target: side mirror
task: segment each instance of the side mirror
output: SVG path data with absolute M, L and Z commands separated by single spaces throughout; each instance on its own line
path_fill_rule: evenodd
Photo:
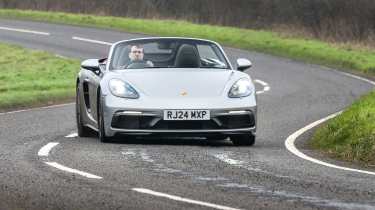
M 106 58 L 104 59 L 90 59 L 84 60 L 81 64 L 81 68 L 91 71 L 98 75 L 104 70 L 106 64 L 105 63 L 107 59 Z
M 81 64 L 81 68 L 91 71 L 96 72 L 94 71 L 98 71 L 100 70 L 99 66 L 99 62 L 98 59 L 86 59 L 88 60 L 84 60 Z
M 252 66 L 251 60 L 250 62 L 248 59 L 240 58 L 238 59 L 237 60 L 237 70 L 241 71 L 245 71 L 247 69 L 251 68 Z

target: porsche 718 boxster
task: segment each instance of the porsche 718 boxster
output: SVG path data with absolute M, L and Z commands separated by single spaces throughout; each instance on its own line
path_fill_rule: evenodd
M 152 37 L 128 40 L 117 42 L 111 46 L 108 58 L 100 59 L 89 59 L 82 62 L 80 71 L 77 78 L 76 93 L 76 118 L 79 137 L 89 136 L 90 129 L 98 132 L 99 139 L 104 142 L 117 135 L 121 136 L 134 135 L 139 136 L 150 135 L 197 136 L 209 139 L 223 139 L 229 137 L 235 145 L 253 145 L 255 141 L 257 116 L 257 108 L 255 88 L 250 76 L 243 71 L 253 66 L 249 60 L 241 58 L 237 60 L 236 68 L 234 69 L 221 46 L 214 42 L 206 40 L 187 38 L 156 38 Z

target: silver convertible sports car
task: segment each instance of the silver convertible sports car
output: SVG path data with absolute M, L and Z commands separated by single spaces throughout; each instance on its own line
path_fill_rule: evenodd
M 125 136 L 130 135 L 166 135 L 190 137 L 205 137 L 209 139 L 223 139 L 229 137 L 235 145 L 253 145 L 255 141 L 257 114 L 255 87 L 250 76 L 242 72 L 252 66 L 251 61 L 239 58 L 235 69 L 233 68 L 222 48 L 219 44 L 206 40 L 186 38 L 142 38 L 117 42 L 111 46 L 108 58 L 100 59 L 91 59 L 83 61 L 77 78 L 76 99 L 76 114 L 78 133 L 81 137 L 89 135 L 90 129 L 97 130 L 100 141 L 105 142 L 117 135 Z

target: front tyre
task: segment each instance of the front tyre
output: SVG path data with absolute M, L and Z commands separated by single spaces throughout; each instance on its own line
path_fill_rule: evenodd
M 108 136 L 107 137 L 105 133 L 104 116 L 103 118 L 104 114 L 103 107 L 100 96 L 98 98 L 98 111 L 99 109 L 98 118 L 98 136 L 100 141 L 104 143 L 110 141 L 110 138 Z
M 235 146 L 253 146 L 255 142 L 256 137 L 253 134 L 249 133 L 251 134 L 246 134 L 234 135 L 230 137 L 230 138 L 232 142 Z
M 88 127 L 84 126 L 84 125 L 82 121 L 81 107 L 80 94 L 79 87 L 77 87 L 76 92 L 76 120 L 78 135 L 80 137 L 88 137 L 91 135 L 91 131 Z

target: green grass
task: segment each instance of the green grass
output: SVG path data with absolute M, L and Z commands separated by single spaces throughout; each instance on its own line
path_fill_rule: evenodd
M 373 166 L 375 165 L 375 91 L 373 91 L 356 102 L 341 115 L 331 120 L 316 131 L 312 139 L 311 144 L 313 148 L 318 149 L 338 158 L 354 162 L 357 162 Z
M 354 71 L 371 76 L 375 76 L 375 53 L 368 50 L 361 50 L 353 48 L 335 46 L 321 41 L 298 38 L 287 38 L 273 32 L 216 26 L 195 24 L 183 21 L 165 20 L 152 20 L 99 16 L 76 14 L 22 10 L 12 10 L 0 9 L 0 17 L 12 19 L 23 19 L 77 25 L 114 29 L 130 32 L 149 34 L 161 36 L 184 36 L 209 39 L 214 40 L 222 44 L 238 48 L 263 52 L 327 66 Z
M 14 109 L 17 107 L 28 107 L 41 104 L 49 104 L 73 98 L 75 89 L 75 77 L 80 65 L 79 60 L 61 58 L 45 52 L 25 49 L 17 46 L 5 44 L 0 44 L 0 75 L 0 109 Z

